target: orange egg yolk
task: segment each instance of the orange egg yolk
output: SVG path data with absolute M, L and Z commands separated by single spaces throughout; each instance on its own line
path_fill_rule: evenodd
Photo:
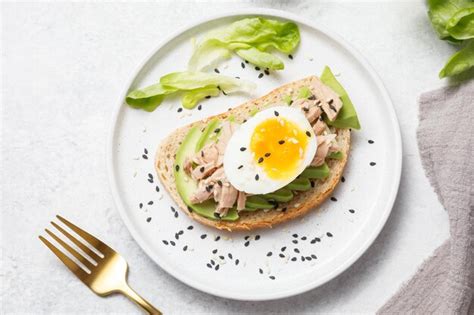
M 295 175 L 299 165 L 303 160 L 309 138 L 306 130 L 302 130 L 294 123 L 282 117 L 274 117 L 266 120 L 257 125 L 252 135 L 250 145 L 250 149 L 253 154 L 255 163 L 260 166 L 269 177 L 275 179 L 285 179 Z

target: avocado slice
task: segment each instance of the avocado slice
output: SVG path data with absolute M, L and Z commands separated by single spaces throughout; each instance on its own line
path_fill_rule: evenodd
M 284 95 L 282 98 L 282 99 L 288 106 L 292 104 L 292 99 L 290 95 Z
M 218 119 L 212 119 L 207 125 L 204 129 L 204 131 L 200 134 L 199 138 L 196 143 L 195 152 L 199 151 L 211 140 L 210 137 L 217 128 L 220 122 Z
M 177 151 L 174 169 L 174 173 L 177 190 L 183 201 L 187 206 L 198 214 L 204 217 L 215 220 L 214 212 L 216 208 L 216 204 L 211 200 L 198 204 L 192 204 L 189 199 L 197 188 L 197 183 L 183 171 L 183 167 L 184 161 L 186 157 L 194 154 L 199 140 L 202 136 L 199 126 L 196 126 L 191 128 Z M 230 209 L 226 216 L 220 218 L 221 220 L 234 221 L 239 218 L 237 211 L 234 209 Z M 214 130 L 214 128 L 210 128 L 210 130 Z
M 340 151 L 336 152 L 329 153 L 326 157 L 326 158 L 331 159 L 341 160 L 344 156 L 344 154 Z
M 298 97 L 298 99 L 307 98 L 308 98 L 312 95 L 311 91 L 308 87 L 304 86 L 299 90 Z
M 270 203 L 266 199 L 261 197 L 262 196 L 253 195 L 255 196 L 250 196 L 247 198 L 245 206 L 247 211 L 257 210 L 258 209 L 271 209 L 275 207 L 275 205 Z
M 320 78 L 322 82 L 328 86 L 336 92 L 339 96 L 343 104 L 343 105 L 334 121 L 325 120 L 327 124 L 339 128 L 346 128 L 361 129 L 360 124 L 353 104 L 345 90 L 335 77 L 328 66 L 326 66 Z
M 269 194 L 262 195 L 262 197 L 268 200 L 273 200 L 279 202 L 287 202 L 293 199 L 293 195 L 292 191 L 288 189 L 283 188 L 271 193 L 267 193 Z
M 310 189 L 311 189 L 311 184 L 308 178 L 297 178 L 294 180 L 285 187 L 288 189 L 298 191 L 306 191 Z
M 322 179 L 326 178 L 329 174 L 330 170 L 327 164 L 325 162 L 323 165 L 319 166 L 310 166 L 305 169 L 300 176 L 300 178 L 318 179 Z

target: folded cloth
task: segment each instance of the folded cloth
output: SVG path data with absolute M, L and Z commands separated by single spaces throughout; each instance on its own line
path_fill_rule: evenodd
M 474 190 L 473 149 L 474 127 L 474 80 L 458 86 L 448 87 L 422 94 L 419 100 L 419 126 L 417 134 L 418 144 L 423 166 L 431 184 L 437 194 L 440 201 L 448 213 L 450 226 L 450 239 L 437 249 L 432 257 L 425 261 L 417 272 L 377 313 L 382 314 L 474 314 Z

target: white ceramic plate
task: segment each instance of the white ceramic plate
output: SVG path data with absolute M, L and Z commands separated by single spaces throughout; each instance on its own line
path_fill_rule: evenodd
M 251 10 L 231 13 L 203 20 L 178 31 L 160 44 L 139 68 L 120 97 L 120 103 L 114 115 L 108 153 L 108 166 L 113 195 L 123 220 L 137 242 L 156 263 L 176 278 L 193 287 L 217 296 L 242 300 L 265 300 L 286 297 L 310 290 L 332 279 L 347 268 L 366 251 L 381 230 L 389 215 L 398 190 L 402 157 L 399 127 L 390 99 L 381 82 L 367 62 L 351 47 L 338 37 L 297 16 L 275 10 Z M 252 97 L 257 97 L 282 84 L 308 76 L 321 73 L 324 65 L 329 65 L 348 92 L 357 110 L 362 127 L 361 131 L 353 132 L 352 152 L 344 175 L 345 181 L 340 183 L 333 195 L 319 209 L 300 219 L 266 230 L 244 233 L 226 233 L 203 226 L 191 220 L 180 211 L 174 212 L 171 207 L 177 208 L 164 190 L 155 173 L 153 165 L 155 152 L 161 140 L 176 128 L 235 106 Z M 258 88 L 253 96 L 222 96 L 203 101 L 201 110 L 178 112 L 179 99 L 169 99 L 152 113 L 131 109 L 123 101 L 128 90 L 155 83 L 160 76 L 173 71 L 184 70 L 191 53 L 191 38 L 241 18 L 255 15 L 294 21 L 299 25 L 302 41 L 292 60 L 284 55 L 285 70 L 258 78 L 259 73 L 248 63 L 243 70 L 240 59 L 236 57 L 218 66 L 222 74 L 241 77 L 258 83 Z

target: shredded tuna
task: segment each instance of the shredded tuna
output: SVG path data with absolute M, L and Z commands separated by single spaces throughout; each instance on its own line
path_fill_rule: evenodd
M 321 119 L 318 119 L 314 125 L 313 124 L 313 129 L 316 135 L 320 135 L 326 130 L 327 126 L 325 122 Z
M 209 199 L 210 199 L 212 193 L 208 186 L 203 182 L 205 181 L 202 181 L 198 184 L 198 188 L 190 198 L 190 202 L 194 204 L 201 203 Z
M 215 163 L 207 163 L 209 164 L 200 165 L 196 166 L 192 171 L 191 173 L 191 177 L 196 180 L 199 180 L 207 177 L 215 171 L 216 169 Z
M 322 83 L 319 79 L 316 78 L 312 80 L 313 91 L 317 99 L 316 103 L 321 106 L 322 110 L 326 113 L 327 116 L 330 121 L 334 121 L 336 118 L 342 106 L 342 102 L 339 97 L 340 96 L 329 87 Z
M 221 191 L 216 209 L 216 214 L 217 212 L 220 216 L 224 216 L 227 212 L 229 208 L 232 208 L 236 201 L 237 200 L 238 192 L 232 185 L 228 184 L 223 186 Z
M 237 209 L 238 211 L 243 210 L 245 209 L 246 197 L 246 193 L 241 191 L 238 192 L 237 205 Z
M 335 134 L 332 134 L 324 136 L 319 136 L 318 139 L 318 146 L 315 157 L 311 163 L 312 166 L 319 166 L 323 164 L 324 164 L 325 160 L 326 157 L 329 152 L 329 150 L 332 145 L 332 141 L 335 139 L 336 135 Z

